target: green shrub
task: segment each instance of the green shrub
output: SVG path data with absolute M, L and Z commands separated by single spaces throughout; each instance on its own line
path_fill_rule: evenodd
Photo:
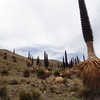
M 46 73 L 45 69 L 41 68 L 40 68 L 37 73 L 39 77 L 39 75 L 44 75 L 45 77 Z
M 32 91 L 32 98 L 35 100 L 40 100 L 41 94 L 40 92 L 34 89 Z
M 6 69 L 2 69 L 1 72 L 1 74 L 9 74 L 8 70 Z
M 30 73 L 31 72 L 27 69 L 25 69 L 24 72 L 24 77 L 29 77 Z
M 32 100 L 32 98 L 31 93 L 28 92 L 27 94 L 23 89 L 19 94 L 19 96 L 20 100 Z
M 60 72 L 59 71 L 55 71 L 54 74 L 54 76 L 60 76 Z

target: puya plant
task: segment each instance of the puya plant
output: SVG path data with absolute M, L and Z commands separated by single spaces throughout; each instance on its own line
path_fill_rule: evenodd
M 78 0 L 79 4 L 79 6 L 81 21 L 82 31 L 85 43 L 86 43 L 87 49 L 88 58 L 85 60 L 81 62 L 76 65 L 78 69 L 79 68 L 81 72 L 81 78 L 83 82 L 84 86 L 85 86 L 91 90 L 93 91 L 97 91 L 100 90 L 100 59 L 96 56 L 93 45 L 93 34 L 90 23 L 87 11 L 84 0 Z

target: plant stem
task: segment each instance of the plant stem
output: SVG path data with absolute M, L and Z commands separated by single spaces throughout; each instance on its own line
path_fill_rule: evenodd
M 93 45 L 93 41 L 87 41 L 86 43 L 87 47 L 88 57 L 88 59 L 93 59 L 97 58 L 96 54 L 95 53 Z

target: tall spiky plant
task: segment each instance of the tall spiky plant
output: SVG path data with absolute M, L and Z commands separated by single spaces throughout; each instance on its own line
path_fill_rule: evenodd
M 34 60 L 32 56 L 32 60 L 31 63 L 32 61 L 31 65 L 33 65 Z
M 76 65 L 81 71 L 81 77 L 84 85 L 88 88 L 94 91 L 95 89 L 97 92 L 98 88 L 100 91 L 100 59 L 98 58 L 97 57 L 94 51 L 93 42 L 93 35 L 89 20 L 88 14 L 87 11 L 84 0 L 78 0 L 79 4 L 80 13 L 81 21 L 82 29 L 84 40 L 86 44 L 87 48 L 87 52 L 88 56 L 87 60 L 83 61 Z
M 46 68 L 46 51 L 44 51 L 44 65 Z
M 38 55 L 37 58 L 36 65 L 38 66 L 40 64 L 40 60 Z
M 13 54 L 15 54 L 15 48 L 13 51 Z
M 85 56 L 83 54 L 83 61 L 85 61 Z
M 73 58 L 71 58 L 71 60 L 69 62 L 69 69 L 73 67 L 74 63 L 73 62 Z
M 48 68 L 49 64 L 48 57 L 48 53 L 47 55 L 46 51 L 44 51 L 44 67 Z
M 68 67 L 68 63 L 67 54 L 66 49 L 65 51 L 65 66 Z
M 63 56 L 63 67 L 65 70 L 65 61 Z
M 28 60 L 30 60 L 30 50 L 28 53 Z

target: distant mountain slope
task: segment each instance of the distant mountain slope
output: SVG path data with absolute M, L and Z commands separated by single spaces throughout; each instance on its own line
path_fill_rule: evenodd
M 19 55 L 16 53 L 14 55 L 16 58 L 17 62 L 13 62 L 12 55 L 13 57 L 13 52 L 10 51 L 5 49 L 0 49 L 0 67 L 15 67 L 19 68 L 19 66 L 22 70 L 22 68 L 26 68 L 27 66 L 27 62 L 26 61 L 28 60 L 27 57 L 26 57 Z M 49 59 L 49 61 L 50 65 L 57 66 L 59 62 L 60 65 L 62 62 L 57 60 Z M 4 53 L 7 53 L 7 60 L 3 59 Z M 42 64 L 43 66 L 44 64 L 44 60 L 42 59 L 40 59 L 40 61 Z M 34 65 L 33 66 L 37 65 L 36 64 L 36 60 L 35 58 L 33 63 Z

